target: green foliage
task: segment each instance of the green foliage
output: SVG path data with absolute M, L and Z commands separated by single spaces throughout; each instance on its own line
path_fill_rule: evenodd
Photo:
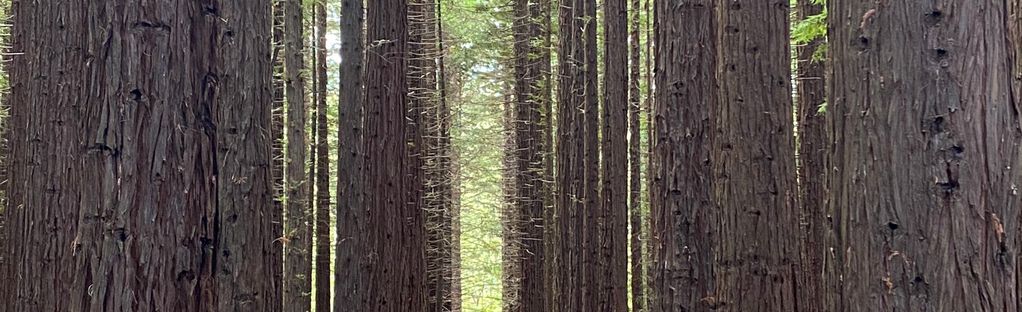
M 826 58 L 827 42 L 826 44 L 827 26 L 827 20 L 828 12 L 825 7 L 821 13 L 809 16 L 802 20 L 798 21 L 792 26 L 791 33 L 791 39 L 793 43 L 803 45 L 818 40 L 824 41 L 816 49 L 813 54 L 813 61 L 821 61 Z M 825 5 L 825 0 L 811 0 L 815 5 Z

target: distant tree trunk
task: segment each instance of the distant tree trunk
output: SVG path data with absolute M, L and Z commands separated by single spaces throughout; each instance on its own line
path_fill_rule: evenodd
M 430 105 L 430 89 L 427 75 L 430 67 L 426 51 L 426 34 L 428 30 L 423 11 L 425 0 L 405 0 L 405 23 L 407 34 L 404 58 L 406 81 L 405 119 L 407 124 L 404 128 L 406 141 L 404 162 L 394 164 L 402 164 L 406 167 L 403 172 L 405 179 L 404 183 L 406 211 L 421 211 L 424 233 L 424 253 L 419 256 L 425 260 L 423 269 L 426 275 L 420 277 L 424 285 L 422 296 L 425 300 L 422 305 L 423 310 L 430 306 L 436 294 L 433 283 L 436 271 L 434 267 L 435 263 L 428 259 L 434 259 L 435 250 L 431 240 L 432 229 L 426 230 L 426 224 L 433 219 L 433 211 L 428 211 L 424 198 L 424 137 L 426 127 L 424 117 L 426 107 Z M 390 10 L 399 9 L 390 6 Z
M 283 307 L 285 311 L 309 311 L 311 303 L 309 296 L 311 289 L 312 234 L 309 224 L 310 217 L 307 199 L 312 181 L 306 174 L 306 158 L 308 142 L 306 135 L 306 120 L 303 12 L 301 0 L 285 0 L 284 8 L 285 12 L 284 40 L 285 52 L 285 74 L 287 106 L 287 130 L 286 185 L 285 238 L 284 300 L 287 304 Z
M 628 195 L 629 241 L 630 277 L 631 311 L 646 311 L 646 269 L 643 258 L 643 247 L 645 243 L 643 238 L 642 183 L 641 165 L 642 161 L 640 116 L 642 113 L 641 68 L 642 55 L 641 50 L 641 32 L 640 28 L 641 16 L 641 9 L 639 0 L 630 0 L 630 30 L 628 76 L 629 74 L 627 125 L 628 155 Z
M 363 206 L 364 186 L 363 164 L 366 156 L 363 152 L 362 136 L 364 117 L 363 63 L 365 58 L 364 15 L 363 0 L 343 0 L 341 8 L 341 55 L 339 89 L 339 141 L 337 205 L 337 228 L 335 282 L 335 312 L 345 312 L 366 300 L 366 293 L 369 255 L 363 252 L 367 250 L 367 209 Z
M 1019 311 L 1018 269 L 1020 203 L 1017 190 L 1022 181 L 1019 105 L 1019 42 L 1018 1 L 978 2 L 960 5 L 908 1 L 888 3 L 877 8 L 871 3 L 830 1 L 829 8 L 831 34 L 829 55 L 833 64 L 827 115 L 831 143 L 827 201 L 834 223 L 832 267 L 828 268 L 828 281 L 835 284 L 840 295 L 834 294 L 831 311 L 885 310 L 890 311 Z
M 391 310 L 422 311 L 425 307 L 425 264 L 423 258 L 426 246 L 423 213 L 420 208 L 404 203 L 414 186 L 408 179 L 409 159 L 407 155 L 405 120 L 408 110 L 406 99 L 408 31 L 407 0 L 380 0 L 368 2 L 367 41 L 375 43 L 367 50 L 366 96 L 365 107 L 366 113 L 364 146 L 367 157 L 365 166 L 367 191 L 365 199 L 366 209 L 372 212 L 367 223 L 370 249 L 364 252 L 375 254 L 375 261 L 369 263 L 368 300 L 350 310 L 356 311 Z
M 451 248 L 452 266 L 451 272 L 452 278 L 452 295 L 451 312 L 462 312 L 461 261 L 461 177 L 459 161 L 460 159 L 458 152 L 452 148 L 451 160 L 454 165 L 451 167 L 452 173 L 452 189 L 451 196 L 452 200 L 451 204 L 452 210 L 451 214 L 452 222 L 452 244 Z
M 273 179 L 274 195 L 274 208 L 272 214 L 273 224 L 272 231 L 278 239 L 274 239 L 273 257 L 283 260 L 283 240 L 278 238 L 284 237 L 284 200 L 286 196 L 285 185 L 285 122 L 286 82 L 284 68 L 284 23 L 285 19 L 284 4 L 285 0 L 273 0 L 272 12 L 272 63 L 273 69 L 272 92 L 272 113 L 271 132 L 273 148 L 271 170 Z M 283 264 L 275 268 L 274 276 L 276 293 L 283 294 Z
M 510 133 L 514 139 L 507 151 L 510 162 L 508 170 L 510 200 L 505 219 L 507 226 L 504 233 L 505 249 L 504 259 L 505 273 L 504 284 L 505 311 L 541 311 L 545 308 L 544 237 L 544 214 L 548 199 L 546 176 L 548 136 L 547 127 L 549 92 L 549 53 L 544 53 L 544 44 L 547 31 L 543 18 L 549 8 L 549 3 L 541 1 L 517 0 L 514 4 L 513 36 L 514 40 L 514 96 L 511 111 Z
M 796 98 L 798 125 L 799 186 L 801 199 L 800 223 L 801 257 L 805 272 L 799 286 L 804 292 L 799 294 L 800 306 L 805 311 L 824 311 L 823 300 L 824 291 L 822 282 L 824 257 L 827 253 L 825 245 L 826 226 L 825 195 L 825 171 L 826 143 L 827 137 L 825 119 L 818 109 L 825 101 L 825 69 L 823 60 L 814 60 L 813 55 L 823 42 L 822 38 L 796 48 Z M 796 15 L 799 21 L 822 12 L 822 6 L 814 4 L 812 0 L 797 0 Z
M 716 290 L 708 301 L 738 311 L 754 310 L 795 311 L 798 289 L 796 277 L 801 269 L 798 248 L 799 214 L 795 166 L 790 72 L 791 68 L 789 37 L 789 7 L 787 2 L 717 0 L 720 22 L 717 29 L 720 59 L 717 64 L 720 90 L 714 117 L 713 155 L 710 159 L 713 167 L 714 202 L 718 214 L 714 228 L 714 274 Z
M 667 1 L 659 1 L 655 2 L 655 46 L 656 88 L 651 116 L 653 120 L 652 152 L 650 162 L 651 191 L 650 195 L 652 263 L 649 268 L 651 293 L 650 311 L 710 311 L 718 307 L 714 300 L 714 229 L 716 216 L 712 201 L 710 150 L 713 109 L 717 102 L 717 82 L 716 78 L 717 50 L 716 33 L 717 25 L 715 0 L 692 1 L 679 6 Z
M 460 212 L 461 206 L 460 187 L 460 165 L 458 152 L 452 144 L 451 131 L 454 121 L 454 111 L 450 106 L 448 98 L 448 77 L 446 65 L 446 55 L 447 51 L 445 45 L 446 39 L 444 30 L 443 11 L 443 0 L 436 0 L 436 9 L 435 7 L 438 47 L 437 63 L 438 69 L 438 81 L 441 121 L 441 130 L 440 153 L 443 157 L 441 166 L 445 177 L 441 192 L 445 196 L 449 228 L 446 238 L 449 242 L 449 258 L 447 263 L 448 267 L 445 272 L 446 276 L 449 280 L 449 311 L 460 312 L 462 308 L 461 292 L 460 247 Z
M 410 51 L 409 85 L 411 89 L 410 96 L 418 131 L 416 139 L 418 151 L 412 152 L 412 156 L 417 162 L 418 179 L 420 183 L 417 197 L 413 198 L 425 212 L 426 242 L 426 311 L 451 311 L 451 228 L 448 157 L 445 149 L 448 136 L 446 121 L 446 108 L 440 93 L 438 81 L 439 67 L 437 60 L 439 55 L 438 38 L 437 5 L 436 0 L 414 0 L 409 3 Z
M 571 311 L 584 310 L 596 302 L 593 287 L 597 274 L 593 265 L 597 258 L 597 223 L 599 176 L 598 106 L 595 77 L 596 73 L 596 29 L 595 0 L 567 0 L 560 3 L 559 20 L 560 20 L 558 110 L 557 184 L 559 188 L 555 207 L 549 225 L 554 227 L 546 255 L 552 262 L 548 264 L 549 276 L 547 295 L 548 311 Z
M 330 290 L 331 269 L 330 216 L 330 206 L 331 202 L 330 193 L 329 144 L 329 126 L 327 112 L 327 88 L 328 84 L 327 65 L 326 28 L 327 18 L 325 4 L 321 1 L 317 1 L 315 5 L 316 22 L 315 22 L 317 46 L 315 51 L 316 59 L 316 71 L 317 79 L 316 90 L 317 96 L 316 151 L 316 189 L 317 193 L 315 219 L 316 250 L 315 257 L 316 268 L 314 273 L 316 282 L 315 293 L 316 311 L 330 311 L 331 307 Z
M 602 117 L 601 121 L 602 131 L 600 136 L 602 140 L 601 153 L 603 183 L 600 189 L 601 204 L 597 219 L 600 223 L 597 268 L 591 271 L 598 272 L 597 281 L 602 282 L 593 285 L 596 294 L 595 311 L 628 311 L 628 176 L 629 172 L 628 159 L 629 146 L 627 141 L 628 129 L 629 96 L 628 55 L 628 0 L 604 0 L 604 85 Z
M 145 310 L 182 311 L 246 311 L 281 305 L 274 287 L 273 268 L 281 263 L 273 257 L 271 151 L 271 50 L 265 39 L 270 38 L 270 2 L 227 0 L 214 7 L 193 2 L 176 6 L 90 2 L 14 2 L 14 50 L 22 53 L 13 58 L 11 65 L 12 142 L 10 230 L 20 238 L 7 247 L 12 261 L 3 284 L 4 308 L 11 311 L 124 311 Z

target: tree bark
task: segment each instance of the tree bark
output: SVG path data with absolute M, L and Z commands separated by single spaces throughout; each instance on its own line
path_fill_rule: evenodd
M 327 90 L 328 84 L 327 65 L 326 30 L 327 18 L 325 5 L 321 0 L 314 5 L 316 17 L 315 25 L 317 45 L 315 53 L 317 59 L 315 68 L 317 79 L 316 89 L 317 97 L 317 121 L 316 125 L 317 139 L 316 144 L 316 189 L 317 193 L 315 219 L 316 250 L 315 257 L 315 295 L 316 311 L 330 311 L 331 258 L 330 253 L 331 248 L 330 237 L 330 207 L 331 203 L 330 190 L 329 143 L 329 126 L 327 112 Z
M 798 293 L 797 277 L 801 269 L 798 246 L 799 214 L 794 152 L 790 46 L 789 41 L 789 4 L 785 1 L 741 1 L 721 0 L 717 2 L 721 20 L 717 28 L 720 58 L 717 64 L 720 92 L 714 114 L 713 152 L 712 156 L 714 199 L 718 214 L 714 228 L 714 273 L 716 289 L 708 301 L 735 311 L 757 310 L 795 311 Z
M 344 312 L 365 300 L 367 281 L 368 255 L 360 252 L 367 250 L 367 210 L 363 203 L 364 191 L 364 178 L 363 168 L 366 156 L 363 150 L 364 95 L 363 82 L 365 52 L 364 17 L 364 6 L 362 0 L 343 0 L 341 8 L 341 56 L 339 90 L 339 128 L 338 187 L 337 191 L 338 205 L 335 281 L 335 312 Z
M 543 19 L 549 9 L 549 3 L 544 1 L 516 0 L 514 4 L 513 36 L 514 40 L 514 95 L 511 111 L 510 133 L 514 138 L 507 152 L 510 159 L 508 174 L 510 198 L 508 210 L 504 217 L 507 224 L 504 234 L 505 252 L 504 256 L 505 280 L 504 288 L 505 311 L 543 311 L 546 306 L 544 264 L 544 214 L 548 199 L 546 176 L 547 170 L 547 127 L 549 92 L 549 53 L 544 53 L 544 44 L 547 31 Z
M 280 306 L 272 269 L 281 262 L 273 257 L 271 150 L 271 93 L 270 2 L 222 1 L 218 3 L 36 2 L 14 2 L 14 49 L 20 53 L 11 63 L 12 142 L 10 232 L 20 237 L 7 248 L 12 260 L 3 288 L 6 311 L 125 311 L 142 310 L 191 311 L 243 311 Z
M 364 146 L 368 158 L 365 165 L 367 190 L 365 200 L 367 210 L 375 213 L 368 215 L 370 249 L 365 252 L 376 255 L 369 266 L 368 301 L 352 309 L 356 311 L 383 310 L 397 310 L 418 311 L 424 309 L 425 237 L 422 210 L 404 202 L 414 185 L 407 181 L 409 164 L 406 142 L 406 117 L 408 105 L 406 101 L 408 25 L 406 0 L 380 0 L 368 2 L 367 42 L 374 42 L 367 51 L 366 84 L 366 128 Z
M 630 4 L 629 17 L 630 27 L 628 76 L 629 74 L 627 125 L 628 155 L 628 193 L 629 243 L 630 277 L 631 311 L 641 312 L 646 310 L 646 268 L 643 258 L 643 247 L 645 243 L 643 237 L 642 180 L 641 165 L 642 161 L 640 116 L 642 112 L 641 68 L 642 55 L 641 50 L 641 9 L 639 0 L 631 0 Z
M 598 210 L 599 164 L 597 126 L 598 106 L 595 76 L 596 72 L 596 29 L 595 0 L 567 0 L 560 3 L 558 107 L 558 141 L 556 161 L 558 193 L 555 207 L 547 225 L 552 227 L 546 254 L 549 260 L 547 269 L 551 278 L 548 282 L 547 299 L 548 311 L 573 311 L 584 310 L 596 302 L 592 283 L 596 275 L 593 264 L 597 257 L 597 230 L 596 214 Z
M 272 232 L 278 238 L 274 240 L 273 258 L 280 259 L 281 265 L 275 268 L 274 277 L 276 293 L 283 294 L 283 249 L 284 243 L 282 239 L 284 235 L 284 202 L 286 197 L 285 184 L 285 152 L 286 148 L 285 125 L 286 82 L 284 68 L 284 26 L 285 19 L 284 0 L 272 0 L 272 62 L 273 70 L 272 93 L 272 119 L 270 132 L 272 136 L 272 158 L 271 171 L 273 179 L 274 195 L 274 208 L 271 215 L 273 222 Z
M 1018 1 L 975 2 L 965 6 L 945 2 L 892 2 L 879 8 L 870 3 L 828 2 L 831 34 L 829 55 L 833 63 L 827 119 L 831 142 L 827 199 L 834 226 L 828 281 L 836 288 L 829 311 L 874 310 L 903 311 L 953 310 L 1018 311 L 1019 200 L 1016 187 L 1022 183 L 1020 149 L 1019 91 Z
M 628 176 L 629 172 L 628 159 L 629 146 L 627 141 L 628 129 L 629 94 L 628 57 L 628 27 L 627 0 L 604 0 L 604 72 L 601 147 L 602 174 L 603 182 L 599 192 L 602 203 L 597 219 L 599 223 L 599 252 L 596 269 L 591 271 L 598 272 L 594 287 L 596 295 L 595 309 L 599 311 L 628 311 Z
M 714 258 L 716 214 L 712 201 L 710 149 L 714 110 L 718 100 L 716 71 L 717 57 L 716 29 L 718 24 L 715 0 L 690 1 L 679 6 L 665 0 L 655 2 L 655 92 L 652 111 L 653 133 L 651 146 L 650 173 L 651 180 L 650 205 L 652 264 L 649 269 L 651 300 L 649 307 L 651 311 L 709 311 L 719 307 L 713 298 L 715 289 Z
M 312 181 L 306 173 L 306 158 L 308 142 L 306 136 L 305 70 L 304 49 L 303 10 L 301 0 L 285 0 L 284 8 L 285 12 L 284 40 L 285 48 L 285 75 L 287 106 L 287 131 L 286 186 L 285 237 L 284 300 L 287 304 L 282 308 L 287 311 L 309 311 L 311 304 L 309 296 L 311 291 L 312 233 L 309 223 L 310 213 L 308 198 Z
M 823 60 L 813 60 L 813 54 L 824 44 L 821 38 L 796 48 L 796 98 L 798 125 L 798 158 L 799 182 L 801 209 L 800 213 L 801 257 L 805 272 L 798 288 L 806 290 L 799 295 L 800 305 L 806 311 L 823 311 L 823 270 L 824 256 L 828 253 L 825 246 L 826 228 L 826 212 L 824 199 L 826 192 L 826 121 L 824 115 L 818 111 L 825 101 L 825 69 Z M 822 12 L 822 6 L 814 4 L 812 0 L 798 0 L 795 14 L 800 21 Z

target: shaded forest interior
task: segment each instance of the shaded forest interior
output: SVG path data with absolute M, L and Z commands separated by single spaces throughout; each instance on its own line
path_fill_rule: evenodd
M 130 0 L 58 1 L 0 0 L 4 48 L 0 89 L 0 311 L 809 311 L 1018 311 L 1022 305 L 1019 284 L 1022 207 L 1022 0 L 957 3 L 949 1 L 735 0 Z

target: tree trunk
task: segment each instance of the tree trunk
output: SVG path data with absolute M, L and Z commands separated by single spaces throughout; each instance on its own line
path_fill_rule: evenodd
M 545 307 L 544 242 L 544 213 L 548 198 L 546 180 L 547 135 L 546 120 L 549 114 L 546 107 L 549 100 L 549 54 L 544 52 L 543 44 L 547 31 L 543 22 L 549 3 L 532 0 L 516 0 L 514 4 L 513 36 L 514 40 L 514 97 L 511 110 L 510 132 L 514 139 L 512 145 L 508 147 L 510 191 L 509 209 L 505 216 L 508 227 L 504 231 L 505 252 L 504 256 L 505 274 L 505 311 L 542 311 Z
M 245 1 L 223 1 L 217 5 L 194 3 L 175 5 L 147 3 L 131 5 L 117 2 L 14 2 L 14 50 L 22 52 L 11 63 L 12 144 L 10 230 L 20 238 L 7 247 L 12 261 L 4 284 L 5 308 L 10 311 L 122 311 L 147 309 L 173 311 L 244 311 L 279 306 L 280 299 L 274 289 L 273 268 L 281 263 L 273 257 L 271 151 L 270 131 L 271 75 L 270 45 L 260 39 L 270 38 L 270 4 Z
M 631 311 L 639 312 L 646 311 L 646 269 L 643 259 L 643 247 L 645 243 L 643 238 L 642 183 L 641 165 L 642 161 L 640 115 L 642 114 L 641 68 L 642 54 L 640 49 L 641 43 L 640 27 L 641 15 L 640 0 L 631 0 L 630 5 L 630 30 L 628 76 L 629 74 L 627 125 L 628 155 L 628 198 L 627 207 L 629 222 L 629 255 L 631 275 L 630 279 Z
M 327 18 L 325 4 L 321 0 L 315 4 L 316 21 L 315 22 L 317 46 L 315 51 L 316 57 L 316 69 L 317 81 L 316 88 L 317 98 L 316 149 L 317 166 L 316 175 L 316 189 L 317 193 L 315 219 L 316 232 L 315 275 L 315 295 L 316 311 L 330 311 L 331 307 L 330 290 L 331 268 L 330 245 L 330 206 L 331 202 L 330 193 L 329 144 L 329 128 L 326 97 L 328 83 L 327 66 L 326 29 Z
M 799 212 L 795 168 L 791 90 L 791 62 L 789 48 L 789 5 L 785 2 L 719 0 L 717 4 L 721 20 L 717 29 L 720 57 L 717 68 L 720 90 L 715 116 L 712 159 L 714 198 L 718 214 L 714 228 L 714 274 L 716 285 L 711 301 L 716 305 L 739 311 L 756 310 L 795 311 L 799 291 L 796 278 L 801 266 L 798 247 Z
M 284 300 L 287 304 L 283 307 L 285 311 L 308 312 L 311 304 L 309 296 L 311 289 L 312 234 L 309 224 L 309 208 L 307 199 L 311 183 L 305 169 L 308 142 L 306 136 L 305 69 L 304 51 L 303 10 L 301 0 L 285 0 L 284 8 L 285 12 L 284 40 L 285 52 L 285 75 L 287 106 L 287 131 L 286 186 L 285 237 Z
M 597 274 L 592 264 L 597 258 L 597 225 L 596 214 L 598 210 L 599 166 L 597 127 L 598 103 L 596 96 L 596 31 L 595 0 L 565 0 L 560 5 L 559 18 L 560 22 L 558 108 L 557 184 L 559 188 L 555 208 L 547 225 L 553 227 L 547 248 L 549 280 L 547 294 L 548 311 L 575 311 L 582 310 L 596 302 L 592 283 Z
M 651 311 L 709 311 L 718 307 L 714 299 L 714 231 L 716 214 L 712 201 L 710 152 L 712 117 L 718 99 L 716 78 L 717 50 L 716 34 L 717 24 L 715 0 L 692 1 L 679 6 L 666 1 L 655 1 L 655 48 L 656 86 L 652 113 L 653 130 L 650 165 L 651 187 L 651 227 L 652 263 L 650 267 Z
M 1020 202 L 1016 191 L 1021 181 L 1020 134 L 1018 79 L 1019 27 L 1017 1 L 973 2 L 968 5 L 919 2 L 892 2 L 876 8 L 870 3 L 833 1 L 829 3 L 831 37 L 829 54 L 833 63 L 827 119 L 831 142 L 827 201 L 834 223 L 832 267 L 828 268 L 828 280 L 838 289 L 828 310 L 947 311 L 1014 311 L 1019 309 L 1017 264 Z
M 367 209 L 363 206 L 364 186 L 363 166 L 365 159 L 362 137 L 364 115 L 363 64 L 365 57 L 364 30 L 364 6 L 362 0 L 343 0 L 341 8 L 341 56 L 339 90 L 339 128 L 338 187 L 337 191 L 338 205 L 335 281 L 335 312 L 342 312 L 356 306 L 366 298 L 368 255 L 360 252 L 367 251 Z
M 367 41 L 375 43 L 367 50 L 366 98 L 365 105 L 366 112 L 364 149 L 368 158 L 365 165 L 367 190 L 365 199 L 366 209 L 375 213 L 369 215 L 368 230 L 370 249 L 364 252 L 376 255 L 368 270 L 368 300 L 350 310 L 356 311 L 387 310 L 420 311 L 424 309 L 425 237 L 422 210 L 404 202 L 414 185 L 407 180 L 409 159 L 407 155 L 405 120 L 408 110 L 406 99 L 408 27 L 406 0 L 381 0 L 368 2 Z
M 801 257 L 805 272 L 799 287 L 805 291 L 799 295 L 800 307 L 807 311 L 823 311 L 823 269 L 824 257 L 827 253 L 825 245 L 826 226 L 825 195 L 826 120 L 819 110 L 825 101 L 825 69 L 823 60 L 814 60 L 813 55 L 823 42 L 822 38 L 796 48 L 796 98 L 798 125 L 798 155 L 799 185 L 801 200 L 801 209 L 800 213 Z M 812 0 L 798 0 L 796 15 L 800 21 L 822 12 L 822 6 L 814 4 Z
M 460 312 L 462 308 L 461 291 L 460 248 L 460 200 L 460 165 L 458 153 L 452 143 L 452 135 L 451 131 L 455 115 L 449 104 L 448 79 L 446 60 L 447 51 L 445 45 L 446 39 L 444 29 L 443 10 L 443 0 L 436 0 L 436 20 L 438 47 L 438 81 L 441 121 L 440 119 L 441 133 L 440 149 L 442 170 L 445 177 L 441 192 L 445 199 L 445 203 L 448 214 L 447 222 L 449 228 L 445 238 L 449 240 L 447 268 L 444 273 L 449 280 L 449 304 L 448 311 Z
M 285 19 L 284 0 L 272 0 L 272 63 L 273 69 L 272 92 L 272 119 L 270 132 L 272 137 L 272 158 L 271 171 L 273 179 L 274 195 L 274 208 L 272 213 L 273 225 L 272 230 L 277 239 L 274 240 L 273 257 L 279 259 L 283 263 L 283 250 L 284 242 L 280 238 L 284 237 L 284 201 L 286 197 L 285 184 L 285 121 L 286 83 L 284 67 L 284 23 Z M 283 294 L 283 265 L 275 268 L 274 277 L 276 293 Z
M 628 311 L 628 290 L 627 286 L 628 272 L 628 156 L 629 146 L 627 141 L 628 129 L 629 94 L 628 57 L 628 27 L 627 0 L 604 0 L 604 65 L 604 85 L 602 117 L 602 143 L 601 154 L 603 183 L 600 192 L 601 203 L 597 219 L 600 223 L 597 268 L 591 271 L 598 272 L 596 283 L 592 286 L 597 296 L 594 308 L 599 311 Z

